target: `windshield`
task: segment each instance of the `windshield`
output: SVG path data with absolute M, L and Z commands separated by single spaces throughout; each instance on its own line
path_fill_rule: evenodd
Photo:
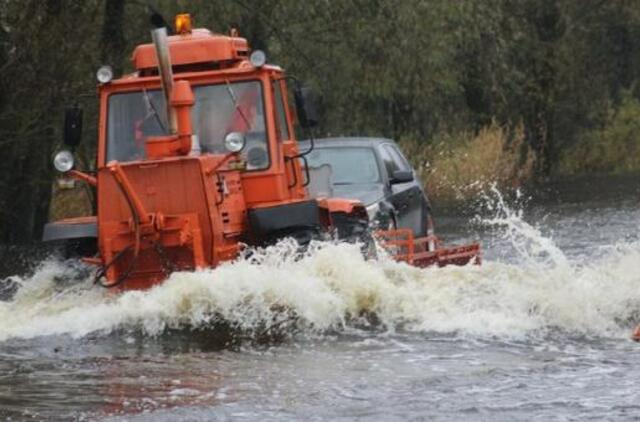
M 261 82 L 255 81 L 248 82 L 226 83 L 193 87 L 196 102 L 191 113 L 194 138 L 194 143 L 198 142 L 202 153 L 226 153 L 224 146 L 224 137 L 231 132 L 243 132 L 248 142 L 241 155 L 247 162 L 247 169 L 266 169 L 269 165 L 269 160 Z M 166 134 L 167 123 L 165 102 L 162 90 L 152 90 L 115 94 L 109 96 L 107 134 L 107 160 L 129 161 L 145 158 L 144 144 L 146 137 Z
M 308 165 L 311 170 L 320 168 L 323 166 L 328 166 L 330 175 L 329 177 L 331 185 L 371 184 L 380 182 L 380 174 L 375 154 L 371 148 L 357 147 L 342 147 L 338 148 L 316 148 L 310 154 L 306 156 Z

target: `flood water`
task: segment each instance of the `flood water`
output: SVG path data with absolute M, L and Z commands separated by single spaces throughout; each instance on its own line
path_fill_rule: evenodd
M 383 259 L 377 262 L 364 262 L 357 248 L 349 245 L 321 245 L 306 258 L 295 260 L 287 243 L 244 260 L 204 272 L 175 274 L 165 284 L 153 290 L 114 296 L 94 286 L 83 271 L 52 259 L 44 261 L 32 275 L 11 278 L 18 288 L 12 297 L 0 303 L 0 418 L 15 420 L 343 420 L 609 420 L 640 419 L 640 344 L 629 341 L 631 330 L 640 320 L 640 177 L 582 180 L 534 188 L 523 194 L 491 192 L 475 206 L 437 210 L 439 235 L 453 241 L 480 239 L 485 251 L 483 266 L 420 270 Z

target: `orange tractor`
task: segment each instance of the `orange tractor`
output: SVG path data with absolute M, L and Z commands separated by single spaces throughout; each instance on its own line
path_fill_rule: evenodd
M 356 200 L 332 198 L 311 198 L 306 189 L 310 175 L 303 165 L 305 151 L 300 151 L 294 135 L 294 118 L 288 101 L 287 82 L 293 81 L 293 96 L 299 125 L 307 129 L 318 123 L 311 91 L 283 73 L 280 67 L 267 64 L 263 51 L 250 51 L 247 41 L 234 31 L 229 35 L 214 34 L 204 29 L 192 29 L 189 15 L 178 15 L 174 35 L 168 37 L 166 27 L 152 30 L 153 43 L 140 45 L 133 52 L 134 73 L 115 80 L 109 67 L 98 70 L 100 111 L 99 116 L 96 173 L 92 174 L 74 169 L 74 157 L 70 151 L 60 151 L 54 159 L 55 168 L 65 175 L 91 184 L 96 188 L 97 216 L 59 220 L 45 225 L 44 240 L 87 239 L 95 245 L 95 254 L 83 260 L 99 267 L 96 278 L 105 286 L 142 290 L 162 281 L 173 271 L 215 267 L 222 262 L 236 258 L 245 245 L 266 245 L 291 236 L 303 244 L 323 233 L 335 232 L 340 238 L 359 239 L 367 232 L 368 218 L 365 208 Z M 72 148 L 79 144 L 82 125 L 82 109 L 68 109 L 65 118 L 65 143 Z M 467 257 L 457 257 L 456 263 L 467 262 L 479 252 L 475 249 Z

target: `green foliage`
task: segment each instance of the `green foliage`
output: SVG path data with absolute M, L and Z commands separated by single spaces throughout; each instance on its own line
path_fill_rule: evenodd
M 197 25 L 224 33 L 234 26 L 256 48 L 266 49 L 270 62 L 278 64 L 320 91 L 324 99 L 322 124 L 316 135 L 374 135 L 417 140 L 413 155 L 421 158 L 434 152 L 455 158 L 440 160 L 438 173 L 455 180 L 453 173 L 467 175 L 454 183 L 473 178 L 474 170 L 489 177 L 523 179 L 510 163 L 524 163 L 514 154 L 502 154 L 511 147 L 497 140 L 517 138 L 533 152 L 537 174 L 600 171 L 624 171 L 637 168 L 638 147 L 634 135 L 640 84 L 640 2 L 621 0 L 316 0 L 304 3 L 297 0 L 153 0 L 149 2 L 168 19 L 178 12 L 191 12 Z M 13 242 L 35 238 L 46 218 L 54 172 L 48 162 L 60 144 L 63 108 L 78 101 L 85 109 L 85 138 L 79 154 L 91 167 L 96 134 L 95 70 L 106 62 L 120 72 L 130 72 L 129 56 L 135 45 L 149 41 L 149 13 L 144 1 L 106 0 L 0 0 L 0 142 L 5 160 L 0 164 L 0 242 Z M 479 162 L 468 161 L 467 172 L 457 163 L 461 156 L 482 157 L 487 144 L 506 169 L 478 168 Z
M 558 173 L 573 174 L 589 172 L 610 173 L 640 172 L 640 102 L 628 93 L 623 96 L 620 106 L 615 109 L 609 106 L 606 120 L 603 127 L 587 131 L 582 134 L 582 141 L 576 144 L 572 149 L 568 149 L 562 154 L 558 169 Z
M 80 93 L 95 90 L 90 78 L 77 76 L 92 74 L 93 52 L 85 47 L 94 44 L 95 36 L 88 31 L 81 35 L 73 30 L 82 30 L 96 13 L 100 6 L 95 2 L 65 2 L 5 1 L 0 4 L 0 25 L 4 32 L 4 41 L 0 46 L 6 59 L 0 66 L 0 142 L 3 158 L 0 168 L 0 242 L 17 242 L 35 237 L 46 220 L 53 176 L 50 163 L 51 157 L 60 139 L 61 125 L 64 107 L 74 101 Z

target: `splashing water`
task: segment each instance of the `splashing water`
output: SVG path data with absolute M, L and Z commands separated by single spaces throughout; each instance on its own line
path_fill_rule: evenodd
M 530 266 L 549 265 L 559 270 L 563 269 L 570 272 L 570 265 L 564 254 L 555 244 L 551 238 L 543 235 L 540 230 L 527 223 L 524 218 L 524 212 L 522 208 L 514 210 L 506 204 L 504 197 L 494 184 L 490 188 L 490 194 L 484 198 L 486 208 L 495 215 L 491 218 L 484 218 L 476 217 L 477 221 L 487 226 L 497 227 L 502 231 L 502 235 L 516 251 L 519 258 Z M 521 192 L 517 189 L 516 194 L 517 198 L 521 198 Z
M 357 316 L 372 314 L 380 329 L 455 334 L 464 336 L 517 338 L 548 335 L 555 332 L 576 335 L 626 337 L 640 314 L 640 271 L 640 246 L 638 242 L 620 245 L 596 261 L 582 265 L 572 264 L 552 240 L 524 221 L 522 211 L 510 210 L 499 191 L 494 190 L 496 200 L 491 205 L 495 215 L 482 223 L 499 228 L 523 260 L 519 265 L 487 261 L 481 266 L 418 269 L 383 257 L 376 261 L 365 261 L 357 245 L 316 243 L 303 258 L 295 257 L 295 244 L 286 240 L 266 250 L 258 250 L 251 256 L 204 271 L 175 273 L 165 283 L 148 291 L 114 295 L 90 284 L 90 277 L 72 286 L 61 287 L 56 279 L 70 278 L 70 268 L 58 262 L 45 262 L 32 277 L 25 279 L 13 278 L 21 286 L 10 301 L 0 302 L 0 340 L 64 334 L 81 337 L 91 333 L 107 334 L 120 329 L 138 329 L 153 336 L 168 328 L 201 327 L 223 319 L 242 331 L 256 332 L 268 324 L 286 323 L 295 314 L 295 327 L 302 332 L 319 333 L 358 328 L 366 320 Z

